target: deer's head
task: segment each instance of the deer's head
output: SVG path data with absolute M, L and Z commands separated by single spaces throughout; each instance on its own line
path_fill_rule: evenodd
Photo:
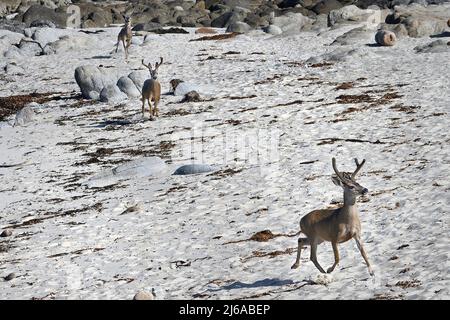
M 354 160 L 356 165 L 356 169 L 353 173 L 345 172 L 341 172 L 337 170 L 335 158 L 332 158 L 332 165 L 335 172 L 335 175 L 332 176 L 332 180 L 334 184 L 343 188 L 345 192 L 350 192 L 353 196 L 364 195 L 368 193 L 368 189 L 360 185 L 355 179 L 357 174 L 365 163 L 365 158 L 360 164 L 356 158 Z
M 163 63 L 163 59 L 164 58 L 160 57 L 160 63 L 156 62 L 154 67 L 152 67 L 151 63 L 145 64 L 144 59 L 142 59 L 142 63 L 149 71 L 152 79 L 156 80 L 158 76 L 158 70 L 162 63 Z
M 127 16 L 128 15 L 122 15 L 124 19 L 125 23 L 125 27 L 126 26 L 128 27 L 131 26 L 131 15 Z

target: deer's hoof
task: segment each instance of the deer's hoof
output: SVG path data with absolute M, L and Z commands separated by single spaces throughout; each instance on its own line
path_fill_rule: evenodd
M 334 267 L 331 267 L 327 269 L 327 273 L 330 273 L 334 271 Z
M 291 268 L 292 269 L 297 269 L 298 268 L 300 264 L 298 263 L 296 263 L 292 265 Z

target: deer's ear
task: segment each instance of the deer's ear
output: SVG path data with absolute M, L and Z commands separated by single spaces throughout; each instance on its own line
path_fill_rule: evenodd
M 343 185 L 341 180 L 335 175 L 334 174 L 331 178 L 333 183 L 338 186 L 341 186 L 342 188 Z

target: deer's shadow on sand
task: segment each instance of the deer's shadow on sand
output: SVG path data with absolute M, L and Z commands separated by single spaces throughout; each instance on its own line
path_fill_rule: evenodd
M 94 127 L 101 128 L 103 128 L 109 126 L 124 126 L 133 124 L 137 123 L 137 121 L 127 120 L 129 119 L 124 119 L 122 120 L 105 120 L 97 123 Z
M 431 37 L 429 38 L 441 38 L 450 37 L 450 33 L 449 31 L 445 31 L 439 34 L 429 36 Z
M 111 55 L 95 55 L 97 56 L 93 56 L 91 57 L 85 58 L 86 60 L 97 59 L 111 59 L 114 57 Z
M 365 46 L 370 47 L 382 47 L 380 44 L 376 43 L 366 43 Z
M 133 126 L 139 124 L 145 123 L 151 121 L 155 121 L 155 118 L 151 119 L 147 115 L 143 118 L 141 112 L 136 112 L 136 113 L 123 117 L 104 120 L 95 121 L 86 127 L 95 128 L 117 128 L 129 126 Z
M 216 291 L 227 290 L 252 288 L 269 287 L 277 287 L 287 285 L 291 285 L 297 283 L 292 280 L 283 280 L 276 278 L 267 278 L 265 279 L 256 281 L 252 283 L 245 283 L 240 281 L 236 281 L 230 284 L 222 286 L 222 287 L 215 289 L 210 289 L 207 291 Z

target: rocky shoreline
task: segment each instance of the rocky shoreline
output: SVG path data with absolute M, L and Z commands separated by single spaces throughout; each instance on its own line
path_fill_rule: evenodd
M 0 28 L 12 31 L 19 31 L 29 27 L 37 27 L 42 26 L 64 28 L 68 27 L 83 28 L 101 28 L 123 23 L 123 15 L 131 15 L 135 31 L 149 31 L 167 26 L 182 27 L 202 27 L 225 28 L 229 31 L 244 33 L 254 29 L 267 29 L 274 24 L 274 19 L 290 19 L 290 23 L 298 22 L 300 14 L 308 19 L 309 24 L 326 23 L 330 24 L 326 17 L 330 12 L 351 5 L 361 9 L 378 9 L 384 12 L 383 16 L 394 15 L 386 22 L 391 24 L 399 20 L 399 14 L 395 15 L 395 6 L 427 6 L 445 3 L 449 0 L 340 0 L 274 0 L 270 1 L 256 0 L 137 0 L 126 1 L 66 0 L 4 0 L 0 5 Z M 271 32 L 280 33 L 278 28 L 272 28 Z
M 89 46 L 92 40 L 91 35 L 107 31 L 99 28 L 89 30 L 90 27 L 121 25 L 123 14 L 132 17 L 133 34 L 132 45 L 143 46 L 155 40 L 150 33 L 164 34 L 169 33 L 180 34 L 188 34 L 194 29 L 196 34 L 225 33 L 212 36 L 208 35 L 190 40 L 217 40 L 235 36 L 239 34 L 257 35 L 266 33 L 275 36 L 294 36 L 304 32 L 311 32 L 319 36 L 324 33 L 344 27 L 348 29 L 329 44 L 333 50 L 323 55 L 317 55 L 310 58 L 306 63 L 319 64 L 340 61 L 357 54 L 357 49 L 345 46 L 363 43 L 372 38 L 374 41 L 365 45 L 393 46 L 404 38 L 420 38 L 424 37 L 441 38 L 416 47 L 415 52 L 450 52 L 450 43 L 445 38 L 449 37 L 450 18 L 450 3 L 437 4 L 419 3 L 414 0 L 406 5 L 396 5 L 399 1 L 366 1 L 345 5 L 337 0 L 265 1 L 254 0 L 188 1 L 135 0 L 131 1 L 96 1 L 58 0 L 46 1 L 26 7 L 23 0 L 20 6 L 8 8 L 11 12 L 6 19 L 0 20 L 0 56 L 4 57 L 6 63 L 0 66 L 6 74 L 19 74 L 25 72 L 16 61 L 36 56 L 53 55 L 80 49 Z M 76 75 L 77 82 L 85 98 L 108 102 L 121 101 L 129 97 L 137 97 L 147 73 L 140 74 L 137 81 L 131 72 L 131 81 L 126 74 L 112 75 L 109 70 L 103 71 L 91 68 L 81 72 L 85 78 Z M 64 26 L 64 18 L 68 22 L 72 21 L 65 16 L 66 9 L 75 4 L 82 8 L 80 22 L 81 30 Z M 83 86 L 93 80 L 95 84 Z M 98 17 L 108 15 L 103 20 Z M 124 83 L 129 84 L 125 89 Z

